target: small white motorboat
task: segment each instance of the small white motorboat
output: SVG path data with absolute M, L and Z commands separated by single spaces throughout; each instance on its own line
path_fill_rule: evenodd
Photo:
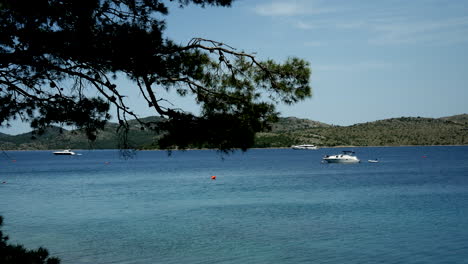
M 360 161 L 354 154 L 356 153 L 352 151 L 343 151 L 343 153 L 342 154 L 334 155 L 326 155 L 323 159 L 323 161 L 325 161 L 329 163 L 359 163 Z
M 376 163 L 380 162 L 376 159 L 372 160 L 368 160 L 369 163 Z
M 314 150 L 318 149 L 317 146 L 310 144 L 304 144 L 302 145 L 296 145 L 292 146 L 292 149 L 297 150 Z
M 53 152 L 54 155 L 75 155 L 77 154 L 69 149 L 68 149 L 61 151 Z

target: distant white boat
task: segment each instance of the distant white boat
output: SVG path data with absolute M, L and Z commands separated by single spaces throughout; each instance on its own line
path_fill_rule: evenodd
M 292 146 L 292 149 L 299 150 L 314 150 L 318 149 L 317 146 L 309 144 L 304 144 L 302 145 L 296 145 Z
M 75 155 L 77 154 L 69 149 L 68 149 L 61 151 L 53 152 L 54 155 Z
M 376 163 L 380 162 L 376 159 L 372 160 L 368 160 L 369 163 Z
M 323 161 L 325 161 L 329 163 L 358 163 L 361 161 L 353 154 L 356 154 L 352 151 L 343 151 L 343 153 L 342 154 L 334 155 L 326 155 L 323 159 Z

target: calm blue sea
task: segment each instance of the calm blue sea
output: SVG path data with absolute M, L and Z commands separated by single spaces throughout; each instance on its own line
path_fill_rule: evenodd
M 0 155 L 0 184 L 0 206 L 0 215 L 4 216 L 4 230 L 11 242 L 23 244 L 30 248 L 45 246 L 52 254 L 61 258 L 63 264 L 106 263 L 363 263 L 468 263 L 468 146 L 458 147 L 420 147 L 352 148 L 363 162 L 359 164 L 321 164 L 321 156 L 339 153 L 342 149 L 320 149 L 316 151 L 301 151 L 285 149 L 271 149 L 251 150 L 222 157 L 214 151 L 203 150 L 179 152 L 175 150 L 170 157 L 163 151 L 139 151 L 133 159 L 124 160 L 116 150 L 75 151 L 81 156 L 55 156 L 49 151 L 6 152 Z M 380 163 L 368 163 L 367 159 L 379 159 Z M 215 174 L 216 180 L 209 179 Z

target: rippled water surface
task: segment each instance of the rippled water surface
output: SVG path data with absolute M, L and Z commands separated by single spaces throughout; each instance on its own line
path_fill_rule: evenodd
M 400 147 L 396 148 L 353 148 L 363 163 L 347 165 L 321 163 L 321 157 L 326 154 L 335 154 L 342 149 L 320 149 L 315 151 L 273 150 L 252 150 L 223 157 L 215 152 L 205 150 L 167 153 L 160 151 L 139 152 L 132 160 L 121 159 L 117 151 L 75 151 L 81 156 L 55 156 L 49 151 L 7 152 L 0 157 L 0 189 L 0 214 L 4 216 L 4 232 L 10 236 L 11 242 L 23 244 L 30 248 L 45 246 L 52 254 L 61 258 L 63 263 L 330 263 L 468 263 L 468 147 Z M 367 163 L 368 159 L 378 158 L 380 163 Z M 216 180 L 210 180 L 212 175 L 218 176 Z

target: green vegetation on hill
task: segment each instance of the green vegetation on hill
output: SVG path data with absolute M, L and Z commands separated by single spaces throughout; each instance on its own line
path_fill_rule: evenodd
M 100 131 L 95 141 L 90 141 L 86 136 L 84 132 L 79 130 L 74 130 L 70 131 L 64 130 L 61 131 L 56 128 L 50 128 L 46 130 L 44 134 L 40 136 L 29 133 L 22 134 L 14 136 L 0 137 L 0 146 L 2 149 L 19 150 L 33 150 L 56 149 L 111 149 L 120 148 L 119 143 L 119 138 L 122 134 L 117 132 L 118 125 L 110 123 L 104 128 L 106 129 Z M 154 133 L 144 130 L 139 127 L 132 127 L 128 134 L 128 143 L 130 147 L 137 148 L 141 148 L 145 145 L 150 144 L 156 136 Z
M 272 130 L 268 132 L 257 133 L 254 147 L 265 148 L 289 147 L 296 144 L 314 144 L 320 146 L 390 146 L 413 145 L 468 145 L 468 114 L 436 119 L 432 118 L 408 117 L 395 118 L 347 126 L 334 126 L 306 119 L 299 119 L 294 117 L 280 118 L 278 122 L 271 125 Z M 104 130 L 99 133 L 95 142 L 90 142 L 82 131 L 69 131 L 54 127 L 48 129 L 44 135 L 39 136 L 29 133 L 13 136 L 0 133 L 0 149 L 23 150 L 62 149 L 70 148 L 75 149 L 106 149 L 123 148 L 117 143 L 122 141 L 118 139 L 123 133 L 117 133 L 118 124 L 109 123 Z M 154 143 L 159 136 L 153 132 L 142 128 L 137 121 L 129 121 L 128 147 L 139 149 L 158 149 L 158 145 Z M 149 117 L 144 120 L 156 126 L 165 119 L 156 117 Z M 207 144 L 205 148 L 211 148 Z
M 457 115 L 445 117 L 440 118 L 440 119 L 448 121 L 452 121 L 452 122 L 461 124 L 468 125 L 468 114 L 460 114 L 462 115 Z
M 297 144 L 315 144 L 319 146 L 390 146 L 413 145 L 463 145 L 468 144 L 468 114 L 436 119 L 432 118 L 408 117 L 395 118 L 366 123 L 349 126 L 319 126 L 307 128 L 290 130 L 274 131 L 267 133 L 257 134 L 257 147 L 265 147 L 278 141 L 286 142 L 290 145 Z

